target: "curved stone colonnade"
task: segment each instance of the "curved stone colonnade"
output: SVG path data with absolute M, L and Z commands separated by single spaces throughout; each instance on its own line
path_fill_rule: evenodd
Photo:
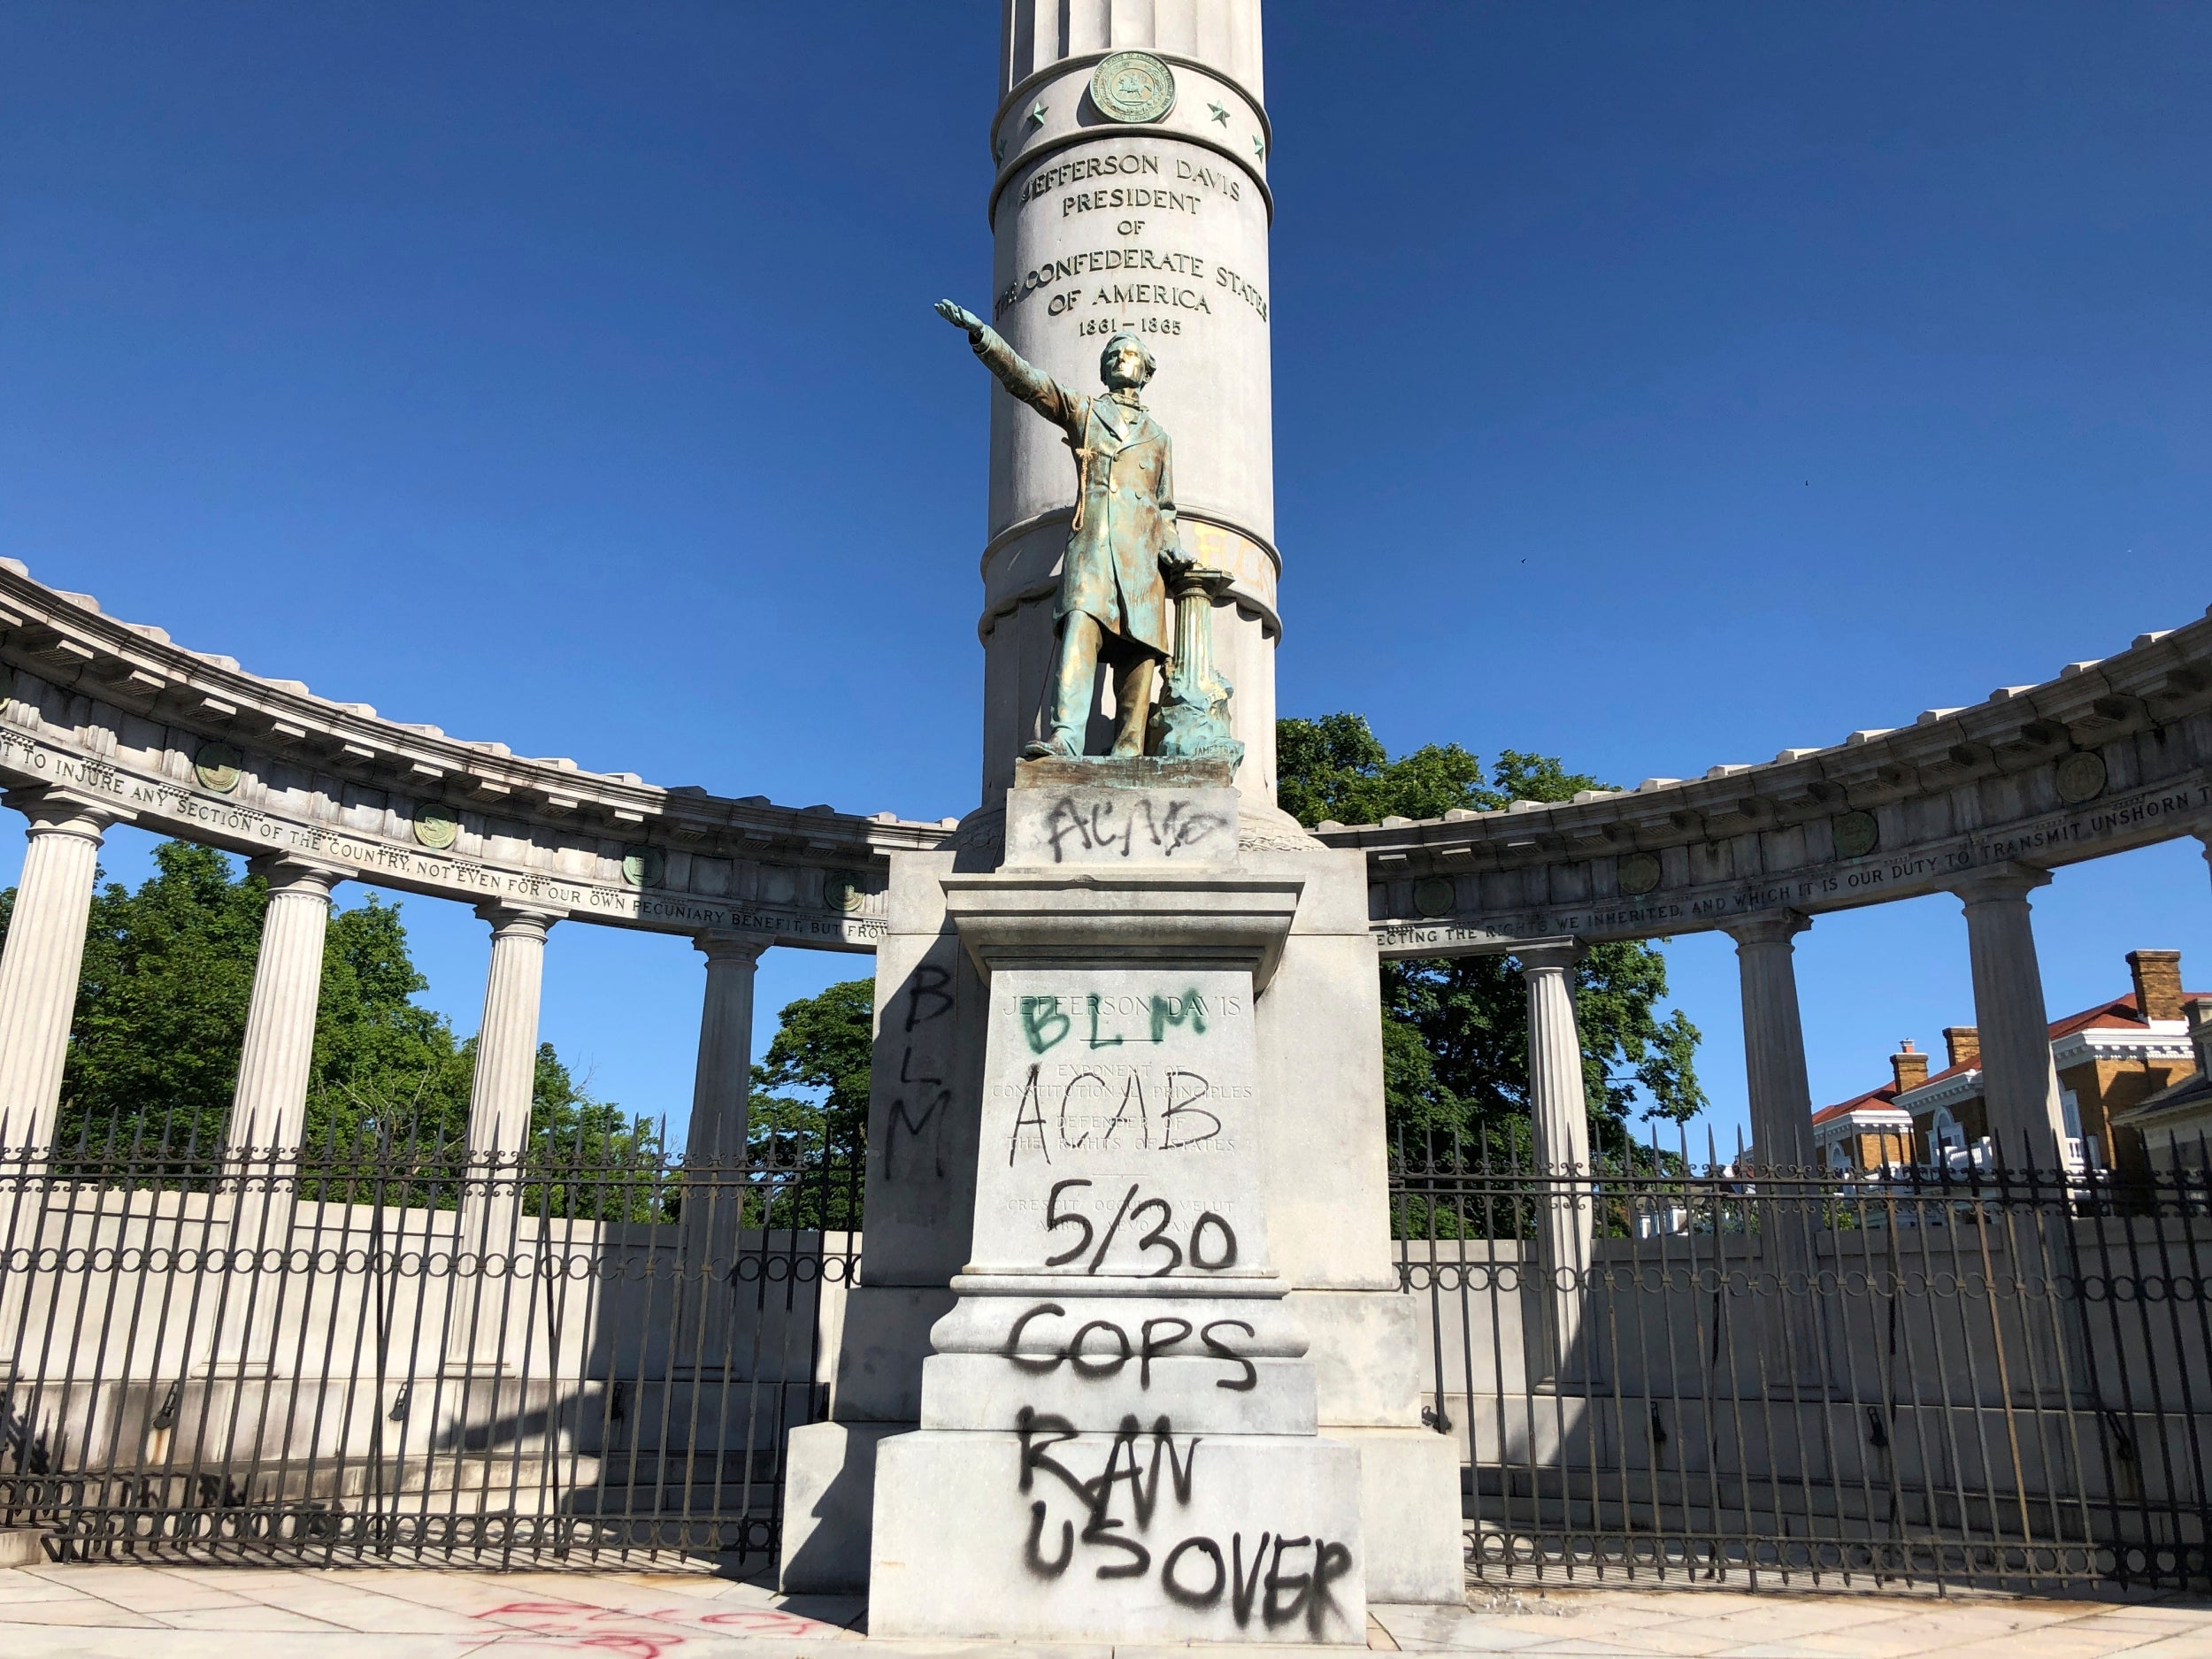
M 1324 824 L 1321 840 L 1366 853 L 1377 942 L 1386 958 L 1511 953 L 1524 964 L 1535 1034 L 1572 1014 L 1552 984 L 1584 943 L 1722 930 L 1737 940 L 1741 973 L 1751 1125 L 1762 1164 L 1813 1165 L 1809 1097 L 1793 962 L 1793 938 L 1823 913 L 1947 891 L 1964 904 L 1988 1118 L 2005 1157 L 2022 1148 L 2044 1169 L 2070 1162 L 2027 898 L 2058 867 L 2191 834 L 2212 845 L 2212 619 L 2170 631 L 2143 635 L 2114 657 L 2070 664 L 2043 685 L 2002 688 L 1972 707 L 1924 710 L 1909 727 L 1855 732 L 1829 749 L 1786 750 L 1767 764 L 1715 766 L 1700 780 L 1649 779 L 1629 791 L 1586 791 L 1564 804 L 1517 802 L 1501 810 L 1361 826 Z M 1578 1164 L 1584 1103 L 1578 1045 L 1532 1036 L 1532 1095 L 1540 1161 Z
M 100 840 L 120 822 L 246 855 L 272 884 L 232 1132 L 239 1145 L 296 1145 L 303 1113 L 324 929 L 334 886 L 346 880 L 472 903 L 490 927 L 492 956 L 472 1116 L 473 1151 L 511 1151 L 526 1126 L 546 932 L 564 919 L 685 935 L 708 965 L 689 1156 L 741 1154 L 755 964 L 771 945 L 870 952 L 881 936 L 889 853 L 939 848 L 956 826 L 654 786 L 396 722 L 173 644 L 160 629 L 126 623 L 0 559 L 0 787 L 30 821 L 23 875 L 0 977 L 0 1147 L 42 1151 L 51 1134 Z M 2188 834 L 2212 843 L 2212 618 L 1964 708 L 1926 710 L 1909 727 L 1853 733 L 1842 744 L 1554 803 L 1317 831 L 1324 842 L 1365 852 L 1377 945 L 1384 957 L 1513 954 L 1529 978 L 1540 1156 L 1583 1162 L 1582 1090 L 1564 976 L 1582 944 L 1721 929 L 1739 943 L 1753 1132 L 1763 1162 L 1811 1164 L 1809 1106 L 1793 964 L 1793 937 L 1824 912 L 1949 891 L 1964 903 L 1992 1130 L 2055 1168 L 2067 1155 L 2026 896 L 2059 866 Z
M 511 1154 L 526 1133 L 547 930 L 567 919 L 686 935 L 706 954 L 706 986 L 689 1157 L 741 1156 L 755 964 L 771 945 L 872 952 L 881 933 L 889 852 L 937 847 L 954 825 L 856 816 L 649 785 L 634 774 L 587 772 L 567 759 L 535 759 L 315 696 L 304 685 L 250 675 L 232 659 L 184 649 L 160 630 L 106 617 L 90 597 L 44 588 L 14 560 L 0 563 L 0 797 L 29 818 L 28 844 L 0 976 L 0 1148 L 42 1157 L 52 1137 L 99 848 L 106 829 L 120 822 L 245 855 L 271 887 L 230 1132 L 234 1147 L 296 1148 L 302 1133 L 325 930 L 334 886 L 346 880 L 472 903 L 491 929 L 491 959 L 471 1110 L 472 1153 Z

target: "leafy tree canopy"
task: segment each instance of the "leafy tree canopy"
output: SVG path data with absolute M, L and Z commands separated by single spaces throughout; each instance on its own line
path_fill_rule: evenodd
M 772 1148 L 781 1156 L 827 1148 L 840 1150 L 857 1147 L 864 1141 L 870 1087 L 874 979 L 864 978 L 834 983 L 816 995 L 786 1004 L 764 1063 L 754 1067 L 748 1138 L 756 1154 Z M 810 1091 L 809 1098 L 795 1098 L 765 1092 L 793 1089 Z
M 1394 1135 L 1470 1134 L 1487 1129 L 1519 1141 L 1526 1114 L 1526 1006 L 1520 978 L 1504 957 L 1405 960 L 1384 964 L 1382 974 L 1386 1116 Z M 1486 774 L 1478 757 L 1457 744 L 1425 746 L 1393 760 L 1362 715 L 1340 714 L 1278 721 L 1279 801 L 1302 822 L 1379 823 L 1386 816 L 1437 818 L 1452 810 L 1494 810 L 1516 799 L 1561 801 L 1604 785 L 1547 757 L 1504 749 Z M 1594 946 L 1578 967 L 1575 995 L 1594 1142 L 1617 1148 L 1628 1137 L 1627 1119 L 1640 1089 L 1645 1117 L 1686 1121 L 1706 1105 L 1694 1067 L 1698 1031 L 1679 1010 L 1659 1017 L 1667 987 L 1664 957 L 1657 946 L 1631 941 Z

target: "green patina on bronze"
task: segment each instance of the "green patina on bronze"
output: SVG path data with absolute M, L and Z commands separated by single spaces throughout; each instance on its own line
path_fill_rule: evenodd
M 432 803 L 419 807 L 413 818 L 413 834 L 420 844 L 434 850 L 442 850 L 452 847 L 457 837 L 459 826 L 457 818 L 450 810 L 442 805 Z
M 975 353 L 1011 394 L 1061 428 L 1076 464 L 1076 500 L 1054 614 L 1058 631 L 1057 661 L 1049 698 L 1048 736 L 1025 749 L 1031 756 L 1080 759 L 1101 658 L 1114 671 L 1118 727 L 1110 754 L 1125 758 L 1144 754 L 1156 669 L 1177 651 L 1169 634 L 1168 575 L 1209 607 L 1226 575 L 1194 576 L 1194 564 L 1180 548 L 1173 495 L 1171 440 L 1140 397 L 1156 368 L 1150 352 L 1133 334 L 1116 334 L 1105 343 L 1099 365 L 1106 396 L 1079 395 L 1030 365 L 979 318 L 947 299 L 935 308 L 949 322 L 967 332 Z M 1231 758 L 1225 713 L 1230 688 L 1213 675 L 1210 660 L 1171 672 L 1169 704 L 1179 711 L 1168 728 L 1177 747 L 1158 751 L 1189 757 Z
M 230 744 L 219 741 L 212 741 L 200 745 L 194 757 L 194 772 L 202 786 L 216 793 L 227 795 L 235 789 L 242 778 L 243 757 L 240 751 Z

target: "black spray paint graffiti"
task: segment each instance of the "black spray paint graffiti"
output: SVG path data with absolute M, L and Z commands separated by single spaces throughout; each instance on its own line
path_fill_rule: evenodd
M 1099 1580 L 1145 1578 L 1152 1570 L 1153 1550 L 1125 1530 L 1125 1520 L 1110 1512 L 1125 1488 L 1133 1531 L 1147 1532 L 1160 1502 L 1163 1460 L 1177 1507 L 1188 1507 L 1195 1484 L 1200 1436 L 1188 1436 L 1186 1451 L 1178 1456 L 1171 1420 L 1163 1415 L 1146 1432 L 1134 1415 L 1124 1416 L 1099 1475 L 1080 1478 L 1054 1450 L 1079 1438 L 1069 1419 L 1024 1407 L 1017 1417 L 1020 1494 L 1031 1494 L 1038 1473 L 1051 1476 L 1082 1504 L 1086 1518 L 1079 1534 L 1071 1520 L 1062 1519 L 1052 1554 L 1044 1552 L 1049 1507 L 1045 1498 L 1033 1499 L 1023 1562 L 1032 1576 L 1049 1583 L 1072 1566 L 1077 1543 L 1113 1555 L 1094 1569 Z M 1158 1569 L 1161 1591 L 1178 1606 L 1210 1611 L 1226 1602 L 1238 1627 L 1247 1627 L 1256 1609 L 1265 1628 L 1276 1629 L 1304 1617 L 1310 1637 L 1321 1637 L 1332 1616 L 1348 1624 L 1330 1586 L 1348 1574 L 1354 1560 L 1348 1545 L 1308 1535 L 1259 1532 L 1247 1568 L 1245 1533 L 1233 1532 L 1227 1553 L 1210 1535 L 1187 1535 L 1168 1550 Z M 1285 1557 L 1309 1549 L 1312 1555 L 1302 1571 L 1285 1572 Z M 1148 1462 L 1140 1453 L 1139 1443 L 1148 1432 L 1152 1442 Z
M 1174 1220 L 1171 1204 L 1156 1196 L 1136 1202 L 1141 1186 L 1132 1184 L 1084 1271 L 1096 1275 L 1125 1217 L 1134 1228 L 1147 1212 L 1157 1211 L 1158 1223 L 1137 1240 L 1139 1254 L 1156 1248 L 1167 1250 L 1170 1258 L 1149 1275 L 1162 1278 L 1174 1271 L 1186 1261 L 1184 1248 L 1166 1235 Z M 1226 1219 L 1210 1210 L 1202 1213 L 1189 1233 L 1189 1264 L 1205 1271 L 1220 1271 L 1233 1266 L 1239 1255 L 1235 1233 Z M 1071 1178 L 1055 1183 L 1048 1198 L 1045 1225 L 1048 1233 L 1070 1225 L 1080 1229 L 1081 1237 L 1074 1245 L 1044 1260 L 1047 1267 L 1066 1265 L 1090 1252 L 1095 1231 L 1088 1218 L 1073 1210 L 1059 1211 L 1062 1194 L 1094 1185 L 1087 1179 Z
M 1101 1096 L 1111 1096 L 1111 1085 L 1097 1072 L 1083 1070 L 1059 1085 L 1055 1125 L 1046 1116 L 1047 1086 L 1041 1082 L 1040 1064 L 1033 1062 L 1026 1074 L 1010 1139 L 1008 1164 L 1014 1166 L 1026 1131 L 1034 1131 L 1033 1149 L 1051 1164 L 1050 1133 L 1056 1125 L 1062 1150 L 1075 1150 L 1088 1145 L 1095 1130 L 1100 1149 L 1129 1144 L 1130 1138 L 1143 1148 L 1170 1151 L 1197 1145 L 1218 1137 L 1224 1126 L 1220 1117 L 1199 1103 L 1210 1096 L 1213 1087 L 1204 1076 L 1187 1070 L 1170 1070 L 1164 1077 L 1165 1107 L 1157 1116 L 1157 1145 L 1141 1076 L 1133 1070 L 1125 1079 L 1113 1116 L 1102 1122 L 1079 1092 L 1082 1085 L 1092 1085 Z
M 1171 800 L 1163 810 L 1156 810 L 1149 799 L 1139 796 L 1125 818 L 1117 802 L 1098 802 L 1086 807 L 1071 796 L 1062 796 L 1048 815 L 1047 829 L 1056 864 L 1065 861 L 1070 844 L 1084 852 L 1102 852 L 1127 858 L 1142 844 L 1166 859 L 1210 840 L 1232 825 L 1233 820 L 1222 814 L 1196 811 L 1185 801 Z
M 1030 1307 L 1016 1318 L 1001 1353 L 1018 1369 L 1033 1375 L 1049 1374 L 1066 1363 L 1077 1376 L 1091 1381 L 1116 1378 L 1133 1358 L 1138 1362 L 1140 1387 L 1149 1389 L 1153 1360 L 1167 1356 L 1194 1333 L 1191 1322 L 1171 1316 L 1144 1320 L 1133 1346 L 1126 1330 L 1115 1322 L 1096 1318 L 1082 1325 L 1063 1343 L 1045 1333 L 1046 1356 L 1025 1356 L 1019 1350 L 1032 1324 L 1045 1318 L 1065 1318 L 1067 1310 L 1060 1304 L 1047 1302 Z M 1214 1335 L 1217 1331 L 1238 1331 L 1249 1340 L 1256 1334 L 1253 1325 L 1240 1319 L 1216 1319 L 1197 1329 L 1196 1334 L 1210 1356 L 1239 1368 L 1236 1375 L 1217 1379 L 1217 1388 L 1245 1393 L 1256 1387 L 1258 1372 L 1250 1357 Z M 1093 1333 L 1103 1333 L 1098 1344 L 1092 1341 Z
M 934 1176 L 941 1179 L 946 1173 L 939 1135 L 945 1118 L 949 1113 L 951 1094 L 941 1078 L 914 1071 L 915 1047 L 910 1036 L 901 1059 L 899 1079 L 902 1092 L 894 1098 L 887 1113 L 884 1170 L 886 1179 L 897 1179 L 899 1140 L 902 1129 L 910 1143 L 926 1144 Z M 925 962 L 916 965 L 907 986 L 904 1032 L 911 1034 L 918 1026 L 941 1018 L 952 1010 L 955 1000 L 948 988 L 953 977 L 947 968 Z M 910 1095 L 920 1103 L 918 1112 L 910 1102 Z

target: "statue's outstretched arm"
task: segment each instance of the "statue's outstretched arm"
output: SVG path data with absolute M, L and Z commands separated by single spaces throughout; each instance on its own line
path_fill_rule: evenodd
M 937 302 L 934 310 L 947 320 L 968 332 L 972 350 L 1012 395 L 1055 423 L 1065 427 L 1073 420 L 1079 404 L 1077 395 L 1022 358 L 1003 338 L 972 314 L 949 299 Z

